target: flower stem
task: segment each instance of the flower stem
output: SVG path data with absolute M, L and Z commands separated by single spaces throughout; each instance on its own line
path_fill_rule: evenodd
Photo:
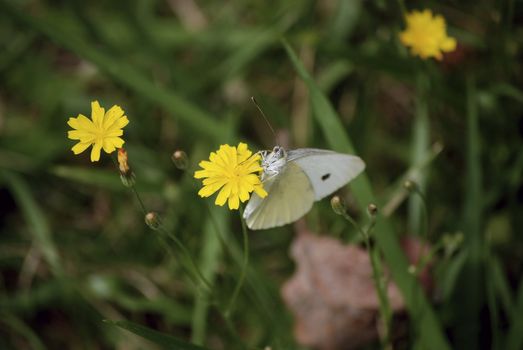
M 241 225 L 242 225 L 243 247 L 243 260 L 242 267 L 239 280 L 238 281 L 233 292 L 233 294 L 225 312 L 225 317 L 229 318 L 233 307 L 235 303 L 245 279 L 246 273 L 248 267 L 249 257 L 249 247 L 248 234 L 245 222 L 243 218 L 243 210 L 239 210 Z
M 212 290 L 211 284 L 205 278 L 202 273 L 189 251 L 181 241 L 173 234 L 167 230 L 164 226 L 162 222 L 160 222 L 159 230 L 164 236 L 169 238 L 175 243 L 192 265 L 192 269 L 199 279 L 207 289 L 208 291 Z M 141 210 L 144 216 L 148 213 L 144 203 L 139 193 L 136 188 L 134 182 L 130 187 L 130 188 L 138 202 Z M 113 156 L 112 158 L 113 163 L 119 172 L 118 164 Z M 174 252 L 170 249 L 166 249 L 170 254 L 174 256 Z M 162 239 L 162 243 L 167 246 L 167 242 Z
M 173 234 L 164 228 L 163 223 L 160 227 L 160 231 L 175 243 L 178 247 L 188 259 L 190 262 L 194 271 L 198 277 L 208 290 L 211 291 L 212 287 L 209 281 L 205 277 L 192 257 L 189 251 L 181 241 Z
M 143 202 L 141 198 L 141 197 L 137 191 L 135 186 L 133 185 L 132 184 L 131 188 L 137 200 L 144 215 L 148 214 L 147 213 L 147 211 Z
M 392 349 L 392 345 L 390 341 L 390 331 L 392 323 L 392 314 L 386 290 L 386 285 L 381 266 L 379 252 L 371 243 L 370 238 L 370 234 L 376 222 L 375 216 L 372 214 L 370 225 L 365 231 L 356 223 L 352 217 L 343 211 L 342 216 L 354 226 L 359 231 L 363 238 L 365 246 L 368 252 L 371 264 L 374 283 L 378 296 L 381 317 L 384 323 L 384 335 L 382 338 L 382 344 L 384 349 Z

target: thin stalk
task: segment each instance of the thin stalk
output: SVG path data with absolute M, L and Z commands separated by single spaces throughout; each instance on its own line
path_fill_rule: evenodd
M 148 211 L 147 211 L 143 201 L 142 201 L 141 197 L 136 189 L 137 188 L 133 185 L 132 184 L 131 188 L 133 192 L 134 193 L 137 200 L 144 215 L 146 215 Z
M 412 192 L 419 197 L 419 202 L 422 209 L 423 223 L 420 236 L 422 245 L 420 254 L 418 255 L 416 263 L 416 271 L 419 271 L 420 264 L 423 259 L 422 253 L 427 246 L 428 248 L 428 241 L 429 221 L 427 205 L 426 197 L 417 186 L 412 187 Z
M 430 128 L 427 96 L 428 88 L 428 80 L 423 71 L 419 71 L 417 78 L 417 87 L 416 110 L 412 129 L 411 152 L 410 159 L 413 166 L 422 162 L 429 148 L 430 136 Z M 420 198 L 414 197 L 410 197 L 408 205 L 408 226 L 411 233 L 419 234 L 422 229 L 422 204 Z M 416 182 L 417 186 L 421 191 L 425 190 L 427 179 L 427 168 L 423 168 L 411 174 L 411 179 Z
M 192 256 L 189 251 L 181 241 L 174 235 L 167 230 L 163 225 L 164 224 L 160 222 L 158 229 L 161 233 L 173 241 L 181 250 L 185 256 L 190 262 L 195 273 L 203 284 L 204 284 L 208 291 L 212 290 L 211 284 L 206 280 Z M 134 183 L 131 183 L 129 187 L 133 193 L 139 204 L 141 210 L 144 216 L 149 212 L 146 207 Z M 117 170 L 120 172 L 118 164 L 113 155 L 111 159 Z M 174 256 L 172 250 L 168 249 L 169 253 Z M 162 243 L 167 244 L 163 239 L 162 238 Z
M 171 232 L 167 231 L 162 224 L 159 229 L 159 230 L 176 244 L 187 258 L 190 262 L 194 271 L 201 281 L 210 292 L 212 287 L 205 277 L 192 257 L 189 251 L 181 241 L 174 235 Z
M 379 262 L 379 255 L 377 250 L 373 246 L 370 241 L 370 233 L 376 222 L 374 214 L 371 217 L 371 222 L 367 230 L 364 231 L 354 220 L 354 219 L 345 212 L 341 215 L 354 226 L 359 231 L 363 238 L 365 246 L 368 252 L 371 264 L 373 281 L 378 295 L 380 308 L 380 313 L 385 326 L 385 332 L 382 342 L 383 349 L 392 349 L 392 345 L 390 339 L 390 331 L 392 323 L 392 314 L 387 294 L 385 289 L 384 278 Z
M 226 318 L 230 317 L 230 314 L 238 296 L 245 279 L 249 260 L 249 247 L 248 234 L 245 222 L 243 218 L 243 210 L 239 210 L 241 224 L 242 228 L 243 244 L 243 260 L 242 267 L 239 280 L 236 285 L 232 296 L 228 306 L 225 312 L 225 316 Z

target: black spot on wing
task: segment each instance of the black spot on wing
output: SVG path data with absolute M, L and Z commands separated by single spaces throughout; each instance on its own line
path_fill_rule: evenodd
M 324 181 L 327 180 L 330 176 L 331 174 L 329 173 L 327 173 L 325 174 L 320 178 Z

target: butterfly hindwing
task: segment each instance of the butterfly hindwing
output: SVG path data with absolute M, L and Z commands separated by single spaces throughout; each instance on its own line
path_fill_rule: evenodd
M 246 207 L 244 214 L 247 224 L 250 229 L 265 229 L 273 227 L 281 226 L 294 221 L 306 214 L 311 208 L 315 200 L 315 194 L 308 177 L 297 163 L 288 162 L 281 173 L 264 182 L 264 187 L 268 193 L 267 197 L 262 199 L 254 193 Z

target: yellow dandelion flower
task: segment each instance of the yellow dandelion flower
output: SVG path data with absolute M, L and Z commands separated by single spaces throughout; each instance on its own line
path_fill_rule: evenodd
M 245 143 L 239 143 L 237 147 L 226 145 L 221 145 L 218 151 L 210 153 L 209 161 L 200 161 L 199 166 L 204 169 L 195 172 L 194 177 L 198 179 L 203 178 L 203 186 L 198 193 L 202 197 L 209 197 L 219 190 L 220 191 L 215 201 L 216 205 L 223 206 L 228 199 L 228 205 L 231 210 L 240 208 L 238 203 L 247 201 L 253 191 L 263 199 L 268 194 L 264 189 L 258 174 L 263 170 L 260 164 L 260 154 L 252 154 Z
M 450 52 L 456 49 L 456 39 L 447 36 L 445 19 L 439 15 L 434 16 L 430 10 L 424 10 L 422 11 L 412 11 L 406 15 L 406 22 L 407 26 L 406 30 L 400 33 L 400 40 L 403 44 L 411 49 L 411 53 L 415 56 L 419 56 L 423 59 L 433 57 L 441 61 L 443 52 Z
M 119 106 L 115 105 L 106 112 L 99 104 L 97 100 L 91 103 L 91 120 L 80 113 L 77 118 L 69 118 L 68 125 L 75 130 L 68 131 L 68 138 L 74 140 L 80 140 L 77 144 L 72 147 L 73 154 L 78 154 L 84 151 L 92 144 L 91 157 L 92 162 L 98 161 L 100 157 L 100 153 L 102 149 L 109 154 L 123 146 L 124 140 L 119 137 L 123 135 L 123 129 L 129 122 L 128 118 L 124 115 L 124 111 Z

